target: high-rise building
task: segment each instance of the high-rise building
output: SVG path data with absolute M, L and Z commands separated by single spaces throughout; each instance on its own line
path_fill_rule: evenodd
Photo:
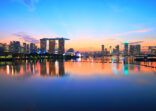
M 101 51 L 104 52 L 104 45 L 101 45 Z
M 0 43 L 0 55 L 4 53 L 5 50 L 4 45 L 5 44 Z
M 113 50 L 111 45 L 109 48 L 109 54 L 112 54 Z
M 139 55 L 141 52 L 141 45 L 137 44 L 139 45 L 130 45 L 130 55 Z
M 28 53 L 29 55 L 30 51 L 30 45 L 28 44 L 26 44 L 26 53 Z
M 156 55 L 156 46 L 149 46 L 148 51 L 151 55 L 152 54 Z
M 47 40 L 49 39 L 44 38 L 42 39 L 40 39 L 40 45 L 41 51 L 42 53 L 47 52 Z
M 9 52 L 9 45 L 8 45 L 5 43 L 0 43 L 0 53 Z
M 20 48 L 20 53 L 23 53 L 21 54 L 26 53 L 24 51 L 24 47 L 22 45 Z
M 130 45 L 130 55 L 134 55 L 134 45 Z
M 141 45 L 139 44 L 137 45 L 136 45 L 135 49 L 135 53 L 136 55 L 140 55 L 141 51 Z
M 105 54 L 105 50 L 104 45 L 101 45 L 101 54 L 104 55 Z
M 27 53 L 27 44 L 25 43 L 23 43 L 23 53 Z
M 20 42 L 18 41 L 11 41 L 9 47 L 9 51 L 12 53 L 21 53 L 21 49 Z
M 42 53 L 47 52 L 51 53 L 52 54 L 64 54 L 65 50 L 65 40 L 69 40 L 70 39 L 62 38 L 42 38 L 44 39 L 40 39 L 40 45 L 41 51 Z
M 124 56 L 128 56 L 128 43 L 124 43 Z
M 37 49 L 35 44 L 34 43 L 30 43 L 30 53 L 34 53 L 37 52 Z
M 64 39 L 63 38 L 58 40 L 59 45 L 57 46 L 59 46 L 58 50 L 58 54 L 64 54 L 65 50 L 64 44 L 65 46 L 64 41 Z
M 49 40 L 49 53 L 54 54 L 55 52 L 55 44 L 56 46 L 55 40 Z
M 115 52 L 118 57 L 120 53 L 120 51 L 119 46 L 118 44 L 115 48 Z

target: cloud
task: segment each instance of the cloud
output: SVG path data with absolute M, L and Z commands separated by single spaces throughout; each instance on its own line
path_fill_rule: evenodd
M 26 42 L 34 43 L 38 43 L 40 41 L 36 39 L 32 37 L 32 36 L 22 32 L 17 33 L 13 34 L 14 35 L 18 37 L 20 38 L 18 39 L 21 39 L 25 41 Z
M 115 37 L 128 35 L 135 34 L 146 33 L 151 31 L 153 30 L 149 28 L 145 28 L 145 29 L 134 30 L 126 32 L 118 33 L 112 35 L 110 35 Z
M 149 32 L 153 29 L 145 28 L 147 29 L 136 30 L 132 32 L 139 33 L 144 33 Z

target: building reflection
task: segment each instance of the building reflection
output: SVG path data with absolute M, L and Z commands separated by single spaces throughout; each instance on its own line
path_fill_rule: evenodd
M 59 76 L 63 76 L 65 72 L 64 67 L 64 62 L 62 61 L 60 62 L 59 63 Z
M 7 74 L 5 75 L 16 76 L 20 76 L 25 77 L 29 76 L 49 77 L 60 77 L 65 76 L 65 72 L 69 72 L 68 73 L 73 75 L 76 74 L 84 76 L 86 75 L 88 76 L 96 74 L 106 75 L 118 75 L 122 74 L 126 75 L 133 74 L 139 74 L 143 72 L 147 72 L 146 73 L 155 71 L 156 70 L 155 65 L 156 67 L 156 62 L 148 62 L 150 63 L 144 62 L 138 62 L 134 61 L 130 58 L 120 58 L 116 57 L 118 58 L 112 58 L 114 59 L 109 58 L 93 59 L 95 60 L 89 59 L 90 60 L 87 59 L 79 61 L 80 62 L 74 61 L 66 61 L 66 62 L 59 60 L 60 61 L 54 60 L 50 60 L 30 61 L 24 61 L 4 62 L 0 62 L 0 75 Z
M 55 76 L 56 75 L 56 71 L 55 62 L 53 61 L 49 61 L 49 73 L 51 76 Z
M 129 74 L 129 71 L 134 71 L 136 73 L 141 71 L 141 62 L 137 61 L 139 62 L 134 61 L 134 59 L 129 57 L 125 57 L 123 60 L 123 66 L 124 74 L 127 75 Z
M 41 60 L 40 67 L 40 75 L 43 76 L 64 76 L 65 75 L 64 62 L 65 61 L 51 61 L 53 60 L 49 61 L 46 60 L 42 61 Z
M 44 76 L 48 75 L 47 74 L 46 61 L 44 60 L 42 61 L 40 61 L 40 75 Z
M 0 70 L 1 74 L 5 74 L 13 76 L 27 75 L 31 75 L 35 74 L 41 76 L 45 76 L 45 77 L 49 76 L 53 77 L 56 76 L 58 77 L 63 76 L 65 75 L 64 62 L 65 61 L 51 61 L 43 60 L 41 61 L 24 61 L 8 62 L 0 62 Z

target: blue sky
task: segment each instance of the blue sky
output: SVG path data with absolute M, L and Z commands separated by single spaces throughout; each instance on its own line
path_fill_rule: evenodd
M 72 39 L 68 43 L 67 47 L 74 47 L 78 49 L 79 42 L 82 44 L 80 49 L 84 48 L 88 49 L 92 47 L 95 49 L 99 47 L 102 43 L 107 44 L 113 42 L 112 44 L 121 42 L 128 41 L 144 40 L 145 41 L 156 41 L 156 1 L 154 0 L 4 0 L 0 2 L 0 38 L 2 38 L 1 42 L 5 41 L 9 38 L 14 38 L 19 33 L 31 38 L 39 39 L 45 37 L 50 37 L 61 36 Z M 89 42 L 86 43 L 87 39 Z

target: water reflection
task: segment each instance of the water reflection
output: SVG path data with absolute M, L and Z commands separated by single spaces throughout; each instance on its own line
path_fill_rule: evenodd
M 5 74 L 14 76 L 27 75 L 31 75 L 48 76 L 55 76 L 60 77 L 58 76 L 63 76 L 65 75 L 64 62 L 62 61 L 54 61 L 42 60 L 40 61 L 22 61 L 6 62 L 0 62 L 0 70 L 1 74 Z
M 64 76 L 65 74 L 64 66 L 64 62 L 62 61 L 49 61 L 43 60 L 45 61 L 41 61 L 40 64 L 40 69 L 41 67 L 40 71 L 40 75 L 45 76 L 49 75 L 52 76 Z
M 23 75 L 47 77 L 61 77 L 66 75 L 67 73 L 73 75 L 89 76 L 94 75 L 117 75 L 121 74 L 127 76 L 127 75 L 137 73 L 135 74 L 154 72 L 156 71 L 156 63 L 154 62 L 150 63 L 144 62 L 136 62 L 131 58 L 127 58 L 111 57 L 113 58 L 87 59 L 82 59 L 66 61 L 61 60 L 59 61 L 48 60 L 32 61 L 24 61 L 4 62 L 0 62 L 0 74 L 2 74 L 14 76 L 23 76 Z
M 150 109 L 154 108 L 156 109 L 155 105 L 156 95 L 156 80 L 155 76 L 156 68 L 154 68 L 156 64 L 155 62 L 151 63 L 143 62 L 135 62 L 129 58 L 119 58 L 113 57 L 111 58 L 103 58 L 75 60 L 65 61 L 54 61 L 50 60 L 32 61 L 24 61 L 4 62 L 0 62 L 0 111 L 25 111 L 29 110 L 34 111 L 41 111 L 39 110 L 47 111 L 48 109 L 51 111 L 75 111 L 88 110 L 93 109 L 93 111 L 99 111 L 103 110 L 114 111 L 116 110 L 125 111 L 130 108 L 131 111 L 135 110 L 140 111 L 153 111 Z M 62 77 L 67 75 L 71 75 L 64 78 Z

